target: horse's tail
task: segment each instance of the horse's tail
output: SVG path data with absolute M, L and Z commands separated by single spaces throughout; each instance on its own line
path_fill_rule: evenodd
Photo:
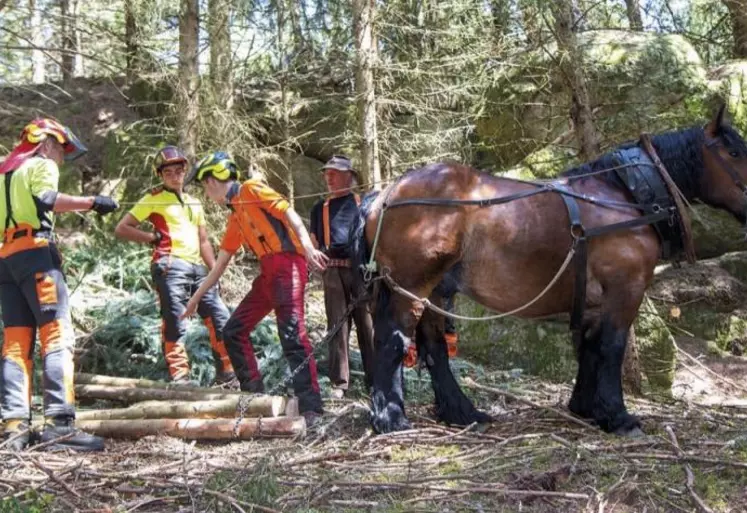
M 367 264 L 370 257 L 370 251 L 365 236 L 365 230 L 367 218 L 372 211 L 374 206 L 374 202 L 380 191 L 374 191 L 365 195 L 362 200 L 359 209 L 359 214 L 354 220 L 349 233 L 349 243 L 351 251 L 351 262 L 354 273 L 356 279 L 357 289 L 359 293 L 363 292 L 365 288 L 363 277 L 364 266 Z

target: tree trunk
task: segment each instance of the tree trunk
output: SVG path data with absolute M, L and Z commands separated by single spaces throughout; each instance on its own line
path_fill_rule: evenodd
M 60 0 L 61 24 L 60 28 L 61 46 L 62 50 L 61 61 L 62 68 L 61 71 L 63 83 L 68 84 L 74 76 L 75 58 L 75 35 L 73 6 L 71 4 L 71 0 Z
M 216 401 L 151 401 L 135 404 L 127 408 L 80 411 L 76 414 L 76 420 L 116 420 L 139 419 L 176 418 L 231 418 L 235 416 L 241 396 L 236 395 L 227 399 Z M 287 399 L 279 396 L 256 396 L 248 402 L 245 412 L 246 417 L 279 417 L 286 411 Z
M 640 396 L 642 393 L 642 372 L 634 328 L 635 327 L 631 326 L 628 335 L 628 339 L 624 356 L 622 372 L 623 389 L 627 393 Z
M 151 388 L 139 388 L 105 385 L 78 384 L 74 386 L 76 396 L 81 398 L 100 399 L 121 402 L 128 404 L 145 401 L 156 400 L 197 401 L 214 401 L 230 399 L 239 394 L 223 393 L 208 389 L 196 390 L 182 390 Z
M 730 14 L 734 44 L 734 58 L 742 59 L 747 57 L 747 0 L 723 0 Z
M 580 160 L 589 160 L 600 152 L 599 142 L 600 138 L 594 123 L 590 99 L 583 68 L 583 54 L 578 48 L 574 22 L 574 8 L 572 0 L 559 0 L 550 4 L 555 20 L 555 32 L 558 42 L 558 60 L 561 73 L 570 90 L 571 96 L 571 105 L 570 114 L 580 151 Z
M 44 37 L 41 25 L 41 10 L 36 4 L 36 0 L 29 0 L 28 4 L 30 15 L 29 25 L 31 38 L 34 46 L 38 48 L 44 47 Z M 44 83 L 46 79 L 45 64 L 45 56 L 43 51 L 36 49 L 32 51 L 32 81 L 35 85 Z
M 293 167 L 291 164 L 291 155 L 287 148 L 290 143 L 290 122 L 288 93 L 288 79 L 289 73 L 288 58 L 288 43 L 286 35 L 286 24 L 288 16 L 288 7 L 285 0 L 278 0 L 276 6 L 276 25 L 277 29 L 276 36 L 276 48 L 279 61 L 280 75 L 279 80 L 281 96 L 281 106 L 280 119 L 283 141 L 283 149 L 281 149 L 282 161 L 285 166 L 286 171 L 284 180 L 287 188 L 287 196 L 291 206 L 294 207 L 295 186 L 293 172 Z
M 245 419 L 236 424 L 236 419 L 166 419 L 79 421 L 75 423 L 77 427 L 89 433 L 109 438 L 116 438 L 135 439 L 152 435 L 166 435 L 193 440 L 221 440 L 287 437 L 293 437 L 304 434 L 306 426 L 304 417 L 279 417 L 277 418 Z
M 199 2 L 195 0 L 182 0 L 179 21 L 179 80 L 177 109 L 178 107 L 178 125 L 179 145 L 189 159 L 193 159 L 196 154 L 198 133 L 199 99 L 198 93 L 199 85 L 198 62 L 199 22 Z
M 361 166 L 362 180 L 366 183 L 371 184 L 373 189 L 381 189 L 381 176 L 377 135 L 377 115 L 374 76 L 374 69 L 376 58 L 376 45 L 373 27 L 375 10 L 375 0 L 353 0 L 353 10 L 357 57 L 357 61 L 355 82 L 360 122 L 361 152 Z
M 135 2 L 138 0 L 124 0 L 125 45 L 126 73 L 128 81 L 132 81 L 136 75 L 137 60 L 139 51 L 138 44 L 138 32 L 136 12 L 136 7 Z
M 231 43 L 229 25 L 230 17 L 232 10 L 232 0 L 208 0 L 208 32 L 210 40 L 210 77 L 214 98 L 219 106 L 228 110 L 232 108 L 234 99 L 231 69 Z
M 641 13 L 640 0 L 625 0 L 628 20 L 630 25 L 630 29 L 636 31 L 643 31 L 643 23 Z

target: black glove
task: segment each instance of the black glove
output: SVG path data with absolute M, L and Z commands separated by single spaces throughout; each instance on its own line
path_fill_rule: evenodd
M 112 198 L 108 196 L 96 195 L 91 209 L 101 215 L 105 215 L 110 213 L 119 208 L 118 203 Z
M 157 231 L 155 231 L 154 234 L 155 238 L 151 243 L 152 245 L 157 246 L 158 246 L 162 239 L 162 235 L 161 232 Z

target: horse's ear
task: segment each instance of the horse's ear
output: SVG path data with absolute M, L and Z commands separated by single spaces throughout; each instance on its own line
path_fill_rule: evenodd
M 717 137 L 720 132 L 721 127 L 724 126 L 725 122 L 726 103 L 722 102 L 716 114 L 706 127 L 706 131 L 709 135 L 713 137 Z

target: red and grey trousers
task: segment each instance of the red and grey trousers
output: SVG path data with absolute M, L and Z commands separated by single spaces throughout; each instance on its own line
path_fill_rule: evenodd
M 278 333 L 284 354 L 294 375 L 293 382 L 294 392 L 299 401 L 299 411 L 323 411 L 317 375 L 317 367 L 305 327 L 304 293 L 308 277 L 306 258 L 296 253 L 284 252 L 264 256 L 260 261 L 260 273 L 252 283 L 252 288 L 234 311 L 224 329 L 224 339 L 243 391 L 262 391 L 262 378 L 250 338 L 250 334 L 261 320 L 273 310 L 276 314 Z M 308 363 L 298 369 L 308 357 Z
M 0 384 L 0 412 L 4 420 L 30 419 L 30 400 L 32 391 L 33 359 L 36 336 L 39 335 L 41 356 L 43 367 L 43 392 L 44 415 L 48 417 L 75 415 L 73 351 L 75 341 L 69 306 L 68 291 L 61 268 L 61 258 L 55 245 L 47 239 L 28 235 L 3 244 L 0 250 L 0 305 L 4 324 Z

